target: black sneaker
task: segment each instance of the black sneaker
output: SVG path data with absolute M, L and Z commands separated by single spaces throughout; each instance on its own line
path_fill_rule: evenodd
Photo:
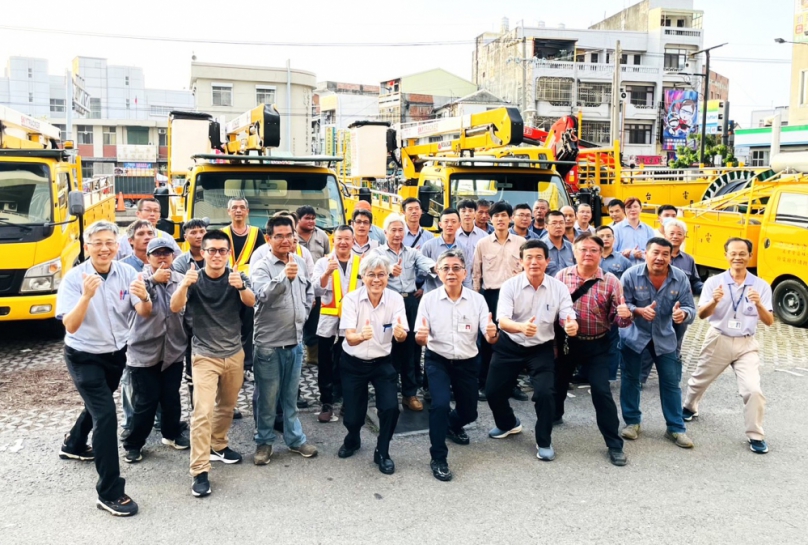
M 482 402 L 486 402 L 487 400 L 486 394 L 484 389 L 479 389 L 478 392 L 478 401 Z
M 453 477 L 451 470 L 450 470 L 446 461 L 440 461 L 432 460 L 430 463 L 430 467 L 432 471 L 434 477 L 439 480 L 445 482 L 451 481 Z
M 307 400 L 301 397 L 298 397 L 296 404 L 297 408 L 300 409 L 305 409 L 309 407 L 309 404 Z
M 133 449 L 128 450 L 124 457 L 124 461 L 128 463 L 135 463 L 140 461 L 143 459 L 142 454 L 140 449 L 133 448 Z
M 689 422 L 698 417 L 699 416 L 697 412 L 694 412 L 688 409 L 683 407 L 682 414 L 683 412 L 683 419 L 685 422 Z
M 455 431 L 450 428 L 447 429 L 447 438 L 457 444 L 462 445 L 470 445 L 470 438 L 462 427 L 459 431 Z
M 98 509 L 105 510 L 115 516 L 130 516 L 135 515 L 138 511 L 138 505 L 128 496 L 124 493 L 121 497 L 114 501 L 108 501 L 98 498 L 96 504 Z
M 208 472 L 202 472 L 194 478 L 192 489 L 192 494 L 196 497 L 203 497 L 208 495 L 211 493 L 211 489 L 210 484 L 208 478 Z
M 216 451 L 211 448 L 210 453 L 210 461 L 219 461 L 223 462 L 227 464 L 234 464 L 242 462 L 242 455 L 226 446 L 222 451 Z
M 521 390 L 517 385 L 513 389 L 510 395 L 511 398 L 520 401 L 528 401 L 528 395 Z
M 169 446 L 177 450 L 184 450 L 190 448 L 190 442 L 188 438 L 180 434 L 176 439 L 172 439 L 162 438 L 162 444 Z
M 611 463 L 616 466 L 625 466 L 627 463 L 627 457 L 622 449 L 613 448 L 609 448 L 608 451 L 609 458 Z
M 239 420 L 243 418 L 243 416 L 239 409 L 238 408 L 234 408 L 234 412 L 233 419 L 235 420 Z
M 132 430 L 124 428 L 119 437 L 120 437 L 121 442 L 125 441 L 130 435 Z
M 94 459 L 94 452 L 91 446 L 86 445 L 82 448 L 75 450 L 75 451 L 68 448 L 65 443 L 63 443 L 59 453 L 59 458 L 64 460 L 93 461 Z

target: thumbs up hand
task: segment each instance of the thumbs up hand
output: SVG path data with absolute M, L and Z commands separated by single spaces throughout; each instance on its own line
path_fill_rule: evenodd
M 625 297 L 620 297 L 620 303 L 617 308 L 617 313 L 619 317 L 624 318 L 631 318 L 631 312 L 627 305 L 625 301 Z
M 94 296 L 96 292 L 101 285 L 103 281 L 101 277 L 96 274 L 92 274 L 82 273 L 83 281 L 83 295 L 90 299 Z
M 422 318 L 422 322 L 421 326 L 417 330 L 415 338 L 417 343 L 423 346 L 427 344 L 429 332 L 429 327 L 426 318 Z
M 406 338 L 407 334 L 407 330 L 403 326 L 401 317 L 399 317 L 396 322 L 393 328 L 393 334 L 397 342 L 403 342 Z
M 131 282 L 129 292 L 139 297 L 142 301 L 146 301 L 149 297 L 145 284 L 142 273 L 138 273 L 136 279 Z
M 653 321 L 656 316 L 656 311 L 657 301 L 653 301 L 651 305 L 644 307 L 640 309 L 637 309 L 641 316 L 647 321 Z
M 579 326 L 577 322 L 570 313 L 568 314 L 564 324 L 564 328 L 565 332 L 568 336 L 573 337 L 577 335 Z
M 228 276 L 228 281 L 231 286 L 237 289 L 240 289 L 244 287 L 244 283 L 240 273 L 237 271 L 232 271 Z
M 496 337 L 498 333 L 497 325 L 494 323 L 492 313 L 488 313 L 488 322 L 486 328 L 486 336 L 490 338 Z
M 719 285 L 712 293 L 713 301 L 716 303 L 718 303 L 722 300 L 724 296 L 724 292 L 723 285 Z
M 537 327 L 535 324 L 536 317 L 532 316 L 529 321 L 523 324 L 523 333 L 528 337 L 532 337 L 536 335 L 537 331 Z
M 332 254 L 329 258 L 327 267 L 325 273 L 325 274 L 330 275 L 338 268 L 338 263 L 336 257 Z
M 199 277 L 199 273 L 197 272 L 195 263 L 192 262 L 189 269 L 186 274 L 184 278 L 182 283 L 183 287 L 189 287 L 197 282 Z
M 170 269 L 165 266 L 165 263 L 161 263 L 157 270 L 155 270 L 151 277 L 152 281 L 165 284 L 170 279 L 171 273 Z
M 372 339 L 374 334 L 373 329 L 371 325 L 369 320 L 367 320 L 361 331 L 361 336 L 364 341 Z
M 402 273 L 402 259 L 399 259 L 397 263 L 393 267 L 391 275 L 393 277 L 397 277 L 401 275 Z
M 672 316 L 674 324 L 679 324 L 683 323 L 687 316 L 686 312 L 683 310 L 681 308 L 680 302 L 677 301 L 674 306 Z

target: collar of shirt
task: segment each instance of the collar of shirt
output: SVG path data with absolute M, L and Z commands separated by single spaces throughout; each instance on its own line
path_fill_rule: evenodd
M 596 270 L 595 275 L 588 278 L 581 276 L 576 265 L 563 269 L 563 274 L 567 276 L 574 276 L 582 282 L 594 278 L 601 279 L 605 278 L 603 272 L 599 266 Z
M 438 297 L 439 300 L 443 300 L 450 299 L 444 285 L 440 290 Z M 461 286 L 461 290 L 460 299 L 464 299 L 468 300 L 469 299 L 466 288 L 463 286 Z
M 746 276 L 742 285 L 749 287 L 753 286 L 756 278 L 754 275 L 747 270 Z M 730 271 L 725 271 L 724 276 L 726 281 L 729 286 L 736 286 L 738 285 L 732 277 Z
M 402 245 L 400 250 L 398 253 L 394 250 L 387 244 L 379 247 L 381 249 L 385 252 L 389 252 L 393 254 L 398 258 L 403 258 L 406 253 L 411 249 L 403 244 Z
M 529 286 L 537 291 L 540 288 L 547 285 L 549 283 L 548 279 L 549 275 L 545 274 L 540 285 L 536 288 L 534 288 L 528 279 L 526 271 L 519 274 L 520 281 L 519 279 L 519 286 L 520 290 L 522 290 Z
M 358 289 L 359 293 L 358 297 L 359 301 L 366 301 L 370 302 L 369 298 L 369 294 L 366 286 L 363 286 Z M 379 306 L 385 305 L 386 293 L 386 289 L 382 293 L 381 300 L 380 298 Z M 377 306 L 373 308 L 378 308 Z M 372 307 L 372 302 L 371 305 Z
M 512 241 L 511 236 L 511 235 L 518 236 L 509 229 L 508 231 L 508 235 L 506 239 L 504 244 L 500 243 L 497 237 L 497 236 L 496 232 L 494 232 L 489 235 L 489 239 L 495 243 L 502 245 L 507 244 L 507 243 Z

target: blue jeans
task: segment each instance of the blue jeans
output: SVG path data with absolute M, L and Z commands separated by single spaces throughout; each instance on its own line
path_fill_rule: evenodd
M 284 443 L 291 448 L 297 448 L 307 441 L 298 417 L 297 398 L 302 366 L 302 347 L 297 345 L 291 348 L 266 348 L 254 347 L 254 373 L 257 396 L 255 409 L 256 431 L 254 438 L 258 445 L 273 444 L 276 438 L 274 426 L 278 402 L 282 408 L 284 424 Z
M 659 377 L 660 395 L 663 415 L 665 419 L 668 431 L 675 433 L 682 433 L 686 431 L 682 413 L 682 400 L 680 384 L 682 373 L 681 363 L 675 352 L 666 354 L 656 354 L 653 342 L 649 342 L 641 355 L 624 345 L 621 350 L 622 360 L 621 392 L 620 399 L 623 418 L 627 425 L 640 424 L 642 417 L 640 406 L 640 378 L 643 355 L 648 354 L 656 365 Z

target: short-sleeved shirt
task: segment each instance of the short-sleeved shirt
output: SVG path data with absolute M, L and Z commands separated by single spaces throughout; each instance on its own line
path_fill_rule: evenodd
M 384 245 L 377 248 L 372 251 L 386 258 L 394 265 L 401 261 L 402 273 L 396 277 L 390 276 L 388 284 L 388 288 L 403 294 L 413 293 L 416 289 L 416 278 L 418 274 L 427 275 L 435 265 L 434 261 L 424 256 L 420 251 L 407 247 L 406 245 L 402 246 L 398 254 L 388 246 Z
M 162 362 L 162 370 L 183 359 L 187 347 L 188 339 L 183 323 L 184 310 L 174 314 L 170 309 L 170 297 L 175 293 L 183 279 L 183 275 L 175 271 L 171 271 L 170 277 L 166 284 L 155 282 L 150 278 L 146 278 L 145 283 L 152 302 L 152 311 L 148 317 L 135 315 L 131 328 L 127 354 L 127 364 L 133 367 L 151 367 Z
M 199 272 L 198 281 L 189 287 L 185 313 L 190 314 L 193 324 L 192 350 L 194 354 L 217 358 L 226 358 L 238 353 L 242 349 L 241 340 L 241 329 L 242 325 L 240 314 L 243 304 L 238 290 L 229 284 L 228 276 L 232 270 L 227 268 L 222 276 L 214 279 L 208 276 L 205 270 Z M 241 273 L 244 284 L 249 288 L 250 282 L 246 275 Z
M 673 308 L 677 302 L 686 314 L 685 321 L 677 327 L 681 328 L 693 322 L 695 315 L 695 305 L 689 282 L 686 275 L 676 267 L 669 267 L 668 275 L 658 291 L 649 278 L 646 264 L 632 266 L 621 277 L 625 301 L 632 313 L 639 307 L 646 307 L 656 302 L 656 318 L 650 322 L 636 315 L 630 327 L 620 329 L 620 336 L 623 344 L 635 352 L 640 354 L 653 340 L 655 352 L 659 354 L 675 353 L 677 349 L 677 336 L 672 318 Z
M 405 235 L 403 241 L 403 245 L 409 247 L 409 248 L 420 249 L 425 242 L 435 237 L 433 233 L 427 231 L 420 227 L 415 233 L 411 233 L 409 229 L 405 227 Z
M 445 358 L 452 360 L 464 360 L 474 358 L 478 353 L 477 344 L 478 332 L 484 335 L 488 322 L 489 310 L 484 297 L 480 294 L 466 287 L 462 288 L 460 297 L 456 302 L 450 299 L 445 288 L 442 286 L 422 296 L 415 324 L 416 329 L 421 327 L 425 318 L 430 329 L 426 348 Z
M 512 226 L 509 230 L 510 233 L 521 237 L 527 240 L 540 240 L 540 236 L 538 236 L 535 232 L 528 228 L 524 236 L 517 233 Z
M 699 274 L 693 257 L 680 250 L 676 256 L 672 256 L 671 261 L 671 265 L 676 267 L 683 271 L 687 276 L 691 286 L 691 289 L 694 295 L 701 295 L 704 284 Z
M 119 249 L 116 258 L 120 260 L 132 254 L 133 250 L 126 234 L 124 234 L 118 239 Z M 182 252 L 180 248 L 174 239 L 173 235 L 164 231 L 156 229 L 156 238 L 165 238 L 170 241 L 174 254 L 175 259 L 180 256 Z
M 547 234 L 547 230 L 544 228 L 540 228 L 535 226 L 535 224 L 531 224 L 530 230 L 537 235 L 540 240 Z
M 339 327 L 341 334 L 350 328 L 360 332 L 368 320 L 374 332 L 373 337 L 355 346 L 350 346 L 346 339 L 343 343 L 343 351 L 351 356 L 364 360 L 372 360 L 389 356 L 392 349 L 394 325 L 399 322 L 405 330 L 409 330 L 403 298 L 399 293 L 389 289 L 385 289 L 378 305 L 374 308 L 371 303 L 367 291 L 364 286 L 346 295 L 343 299 L 342 314 Z
M 302 237 L 298 234 L 299 245 L 310 251 L 313 261 L 315 262 L 330 252 L 330 243 L 328 235 L 320 228 L 315 227 L 308 241 L 304 241 Z
M 133 253 L 125 258 L 120 260 L 121 263 L 125 263 L 133 268 L 138 272 L 142 271 L 144 267 L 144 262 Z
M 602 257 L 600 266 L 603 271 L 613 274 L 619 279 L 620 279 L 625 271 L 632 266 L 630 261 L 618 252 L 614 251 L 608 256 Z
M 250 260 L 250 267 L 252 267 L 271 253 L 271 246 L 267 244 L 255 249 Z M 297 255 L 303 259 L 305 263 L 307 273 L 312 275 L 314 266 L 314 261 L 310 252 L 305 246 L 298 246 L 300 252 L 299 256 L 296 251 L 295 255 Z
M 171 269 L 184 275 L 189 270 L 192 262 L 195 263 L 197 271 L 202 270 L 205 266 L 204 258 L 198 261 L 195 260 L 189 250 L 189 252 L 184 253 L 174 260 Z
M 65 344 L 74 350 L 96 354 L 110 353 L 123 349 L 129 341 L 130 326 L 135 314 L 135 306 L 141 302 L 140 298 L 129 293 L 131 283 L 136 279 L 138 272 L 129 265 L 112 261 L 108 275 L 90 301 L 84 319 L 76 332 L 65 334 Z M 83 274 L 93 275 L 98 274 L 89 259 L 69 271 L 59 285 L 56 304 L 56 318 L 60 320 L 76 307 L 83 293 Z
M 620 299 L 622 295 L 622 287 L 617 277 L 598 268 L 595 277 L 598 281 L 589 288 L 587 292 L 572 303 L 579 322 L 579 329 L 578 334 L 586 336 L 595 336 L 603 334 L 609 331 L 614 324 L 620 327 L 627 327 L 631 322 L 631 318 L 620 318 L 617 313 L 617 308 L 620 304 Z M 583 286 L 586 280 L 578 274 L 578 266 L 572 266 L 558 271 L 556 278 L 567 286 L 571 294 Z
M 362 245 L 355 241 L 352 248 L 352 252 L 356 255 L 361 256 L 365 255 L 366 253 L 379 247 L 379 241 L 375 240 L 369 236 L 366 244 Z
M 549 235 L 540 240 L 548 246 L 549 251 L 548 256 L 549 261 L 546 270 L 546 274 L 554 277 L 556 273 L 562 269 L 575 265 L 576 263 L 573 250 L 573 246 L 566 237 L 562 237 L 562 246 L 559 250 L 550 239 Z
M 509 232 L 504 244 L 499 243 L 495 234 L 490 235 L 478 242 L 474 255 L 472 274 L 473 288 L 478 291 L 482 289 L 500 289 L 505 282 L 523 270 L 519 256 L 519 250 L 525 239 Z
M 642 251 L 644 256 L 647 241 L 660 235 L 645 223 L 640 222 L 636 228 L 631 225 L 628 220 L 625 220 L 614 226 L 613 225 L 615 239 L 614 246 L 614 251 L 619 252 L 626 250 L 633 250 L 637 249 Z M 643 264 L 646 262 L 644 257 L 637 259 L 633 257 L 628 258 L 632 265 Z
M 326 287 L 322 287 L 321 279 L 327 268 L 331 255 L 322 258 L 316 262 L 312 280 L 315 296 L 320 297 L 322 302 L 316 333 L 318 336 L 326 338 L 337 336 L 339 332 L 339 317 L 335 315 L 324 314 L 323 309 L 330 305 L 334 297 L 333 274 L 329 276 Z M 359 275 L 358 264 L 354 268 L 354 255 L 352 254 L 350 259 L 344 263 L 340 262 L 338 276 L 340 280 L 340 287 L 343 298 L 350 291 L 351 281 L 355 279 L 357 289 L 363 285 L 362 279 Z
M 759 316 L 756 305 L 750 301 L 747 296 L 749 290 L 754 289 L 760 296 L 761 305 L 768 311 L 772 312 L 772 291 L 770 286 L 760 278 L 748 272 L 742 285 L 736 284 L 728 271 L 719 275 L 712 276 L 705 281 L 700 300 L 700 307 L 706 306 L 713 300 L 713 292 L 720 285 L 724 285 L 724 296 L 717 305 L 712 315 L 707 319 L 711 326 L 717 329 L 724 335 L 732 337 L 750 336 L 755 334 Z M 740 322 L 740 328 L 729 328 L 730 321 Z
M 576 317 L 571 300 L 570 293 L 565 284 L 546 274 L 538 289 L 534 288 L 527 279 L 527 275 L 524 272 L 504 283 L 500 291 L 497 309 L 497 320 L 507 318 L 517 322 L 528 322 L 532 317 L 536 318 L 537 333 L 532 337 L 527 337 L 521 333 L 511 333 L 505 332 L 515 343 L 528 347 L 534 346 L 551 341 L 555 336 L 554 325 L 557 320 L 565 321 L 568 316 Z
M 475 225 L 470 233 L 466 233 L 462 228 L 458 229 L 456 236 L 457 240 L 465 245 L 468 251 L 468 255 L 472 257 L 479 241 L 488 236 L 487 232 L 482 230 Z
M 472 256 L 467 247 L 456 238 L 454 244 L 450 245 L 444 241 L 443 235 L 431 239 L 424 244 L 420 250 L 422 254 L 436 262 L 441 254 L 449 250 L 456 249 L 463 253 L 466 266 L 467 275 L 463 285 L 471 289 L 472 287 L 471 271 L 472 267 Z M 430 272 L 427 276 L 423 287 L 425 292 L 429 292 L 443 285 L 436 272 Z

